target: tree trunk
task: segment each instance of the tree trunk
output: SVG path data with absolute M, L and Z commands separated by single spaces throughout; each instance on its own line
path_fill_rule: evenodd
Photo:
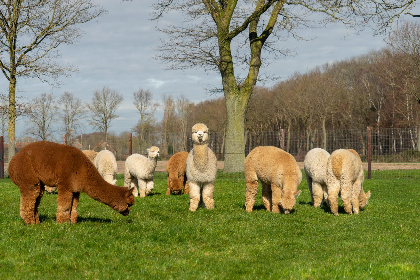
M 16 112 L 16 108 L 15 104 L 16 104 L 15 96 L 16 90 L 16 79 L 15 75 L 11 75 L 9 82 L 9 110 L 8 117 L 9 115 L 8 126 L 8 161 L 10 162 L 11 158 L 15 155 L 15 132 Z
M 244 152 L 245 144 L 245 138 L 244 134 L 245 130 L 245 122 L 244 118 L 245 114 L 245 106 L 242 104 L 247 101 L 244 100 L 244 96 L 235 95 L 226 96 L 227 123 L 226 134 L 225 149 L 224 172 L 230 173 L 235 172 L 244 172 L 245 150 Z

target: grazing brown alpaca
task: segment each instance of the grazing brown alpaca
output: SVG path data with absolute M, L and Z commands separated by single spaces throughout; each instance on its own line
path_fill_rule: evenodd
M 57 212 L 56 217 L 58 223 L 63 223 L 69 221 L 76 224 L 78 216 L 77 209 L 80 192 L 84 192 L 92 198 L 109 206 L 120 213 L 125 216 L 129 214 L 129 207 L 134 204 L 134 197 L 131 190 L 123 187 L 115 186 L 106 182 L 101 176 L 93 164 L 81 151 L 74 147 L 45 141 L 41 141 L 27 145 L 16 154 L 11 160 L 9 164 L 9 175 L 11 179 L 19 188 L 21 193 L 20 214 L 25 224 L 32 224 L 39 223 L 38 209 L 44 190 L 45 185 L 58 187 L 57 206 Z
M 166 195 L 175 194 L 183 194 L 181 193 L 188 194 L 189 192 L 188 183 L 186 175 L 186 161 L 188 156 L 188 152 L 184 151 L 174 154 L 169 160 L 166 168 L 167 176 L 167 190 Z

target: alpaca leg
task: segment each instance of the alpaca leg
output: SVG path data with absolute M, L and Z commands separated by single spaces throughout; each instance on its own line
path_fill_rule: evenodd
M 247 180 L 246 183 L 245 205 L 245 207 L 247 212 L 252 212 L 255 202 L 257 193 L 258 185 L 258 180 Z
M 338 195 L 340 190 L 340 186 L 338 181 L 334 181 L 336 182 L 328 182 L 328 204 L 330 205 L 330 209 L 333 214 L 337 216 L 338 216 Z
M 275 184 L 272 183 L 271 185 L 272 201 L 272 212 L 275 213 L 280 213 L 280 203 L 282 195 L 280 187 Z
M 195 182 L 190 182 L 190 190 L 189 194 L 190 198 L 190 205 L 189 210 L 192 211 L 196 211 L 200 202 L 201 189 L 199 185 Z
M 151 193 L 154 188 L 154 184 L 153 179 L 152 180 L 148 180 L 144 181 L 146 182 L 146 187 L 145 194 L 147 195 Z
M 327 184 L 326 186 L 326 184 L 322 184 L 321 187 L 322 187 L 323 195 L 323 201 L 321 202 L 321 206 L 324 202 L 324 200 L 329 208 L 328 198 Z
M 355 214 L 359 214 L 359 208 L 360 210 L 359 201 L 359 196 L 361 191 L 360 184 L 357 180 L 354 185 L 353 183 L 352 194 L 352 196 L 351 201 L 354 215 Z
M 312 198 L 313 206 L 315 207 L 319 207 L 321 204 L 323 200 L 324 192 L 322 188 L 321 184 L 320 184 L 316 182 L 312 182 Z
M 204 185 L 203 188 L 202 195 L 204 204 L 205 204 L 206 209 L 214 209 L 214 198 L 213 200 L 214 192 L 214 182 Z
M 341 182 L 341 198 L 343 202 L 345 212 L 349 214 L 352 214 L 352 185 L 350 181 L 345 179 L 344 178 Z
M 189 192 L 189 186 L 188 181 L 189 180 L 185 179 L 184 184 L 184 194 L 188 194 Z
M 262 183 L 262 200 L 265 207 L 267 211 L 272 211 L 272 190 L 270 185 L 268 184 Z
M 133 193 L 134 197 L 138 197 L 139 195 L 139 189 L 138 182 L 137 178 L 133 177 L 130 184 L 130 189 L 133 189 Z
M 69 191 L 60 191 L 60 187 L 58 190 L 57 203 L 57 209 L 56 218 L 58 223 L 62 223 L 70 221 L 72 207 L 73 199 L 73 193 Z
M 43 194 L 43 190 L 39 184 L 34 186 L 25 187 L 20 188 L 21 193 L 20 208 L 20 215 L 23 220 L 25 224 L 35 224 L 39 223 L 38 208 L 41 199 Z
M 139 181 L 138 179 L 138 192 L 140 197 L 142 198 L 146 196 L 146 187 L 147 189 L 146 183 L 145 181 L 140 179 Z
M 73 196 L 71 208 L 70 222 L 73 224 L 75 224 L 77 223 L 78 215 L 77 208 L 79 200 L 80 194 L 81 193 L 73 193 Z
M 127 168 L 125 169 L 124 178 L 124 187 L 129 188 L 131 187 L 132 179 L 131 175 Z

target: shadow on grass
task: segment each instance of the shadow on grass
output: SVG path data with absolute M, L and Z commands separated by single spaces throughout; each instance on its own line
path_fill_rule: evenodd
M 91 222 L 92 223 L 111 223 L 112 221 L 112 220 L 108 218 L 104 219 L 105 218 L 91 217 L 85 217 L 79 216 L 77 220 L 77 223 Z M 40 223 L 50 221 L 57 223 L 56 216 L 40 215 L 39 216 Z

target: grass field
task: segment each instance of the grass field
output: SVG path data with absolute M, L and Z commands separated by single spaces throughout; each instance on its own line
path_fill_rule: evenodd
M 298 199 L 295 213 L 288 215 L 274 214 L 265 211 L 260 198 L 260 194 L 253 212 L 248 214 L 244 209 L 245 182 L 243 174 L 218 174 L 215 190 L 215 210 L 199 209 L 194 213 L 188 212 L 189 202 L 188 196 L 166 196 L 166 173 L 157 173 L 155 177 L 155 187 L 153 195 L 142 199 L 138 198 L 129 215 L 125 217 L 82 193 L 78 209 L 80 221 L 75 225 L 55 223 L 56 194 L 44 194 L 39 211 L 42 224 L 25 227 L 19 215 L 19 202 L 20 194 L 17 187 L 8 179 L 0 179 L 0 279 L 214 279 L 420 279 L 420 181 L 416 179 L 383 180 L 379 179 L 365 180 L 365 190 L 371 190 L 372 196 L 365 210 L 358 215 L 345 215 L 341 206 L 339 216 L 335 217 L 325 208 L 312 208 L 305 178 L 301 184 L 302 194 Z M 412 170 L 413 178 L 418 178 L 418 170 Z M 123 177 L 119 174 L 118 186 L 123 184 Z

